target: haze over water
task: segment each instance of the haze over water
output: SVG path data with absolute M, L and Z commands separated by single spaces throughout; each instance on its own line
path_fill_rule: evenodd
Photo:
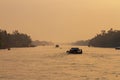
M 61 43 L 72 42 L 80 40 L 85 40 L 93 38 L 94 36 L 102 30 L 107 30 L 111 28 L 115 29 L 120 30 L 120 0 L 0 0 L 0 30 L 5 30 L 10 33 L 15 30 L 17 30 L 21 33 L 24 33 L 30 35 L 32 40 L 44 41 Z M 99 48 L 83 46 L 75 46 L 83 49 L 83 54 L 77 54 L 75 55 L 71 54 L 69 55 L 65 52 L 74 46 L 60 45 L 60 48 L 56 48 L 53 46 L 43 46 L 27 48 L 10 48 L 11 45 L 16 46 L 22 47 L 23 45 L 22 43 L 27 44 L 24 41 L 26 38 L 24 40 L 23 36 L 19 38 L 13 37 L 11 39 L 11 35 L 3 31 L 2 38 L 0 37 L 1 41 L 0 46 L 2 48 L 8 48 L 9 50 L 4 50 L 0 49 L 0 80 L 120 80 L 120 50 L 116 50 L 112 48 Z M 22 41 L 20 45 L 18 40 Z M 30 44 L 26 46 L 35 46 Z M 118 39 L 117 37 L 113 39 Z M 13 42 L 15 44 L 10 44 Z M 117 44 L 119 44 L 119 40 L 118 42 Z
M 12 48 L 10 51 L 6 50 L 0 50 L 0 80 L 120 80 L 120 51 L 112 48 L 98 48 L 75 46 L 83 49 L 83 54 L 79 54 L 73 55 L 75 54 L 69 54 L 71 55 L 66 54 L 66 51 L 72 47 L 74 46 L 61 46 L 61 48 L 56 48 L 53 46 L 39 46 L 41 47 L 29 48 Z
M 0 0 L 0 28 L 7 30 L 8 32 L 12 32 L 13 30 L 17 30 L 24 33 L 29 34 L 33 40 L 44 40 L 56 42 L 70 42 L 80 40 L 84 40 L 89 39 L 93 37 L 102 30 L 107 30 L 111 28 L 116 29 L 120 29 L 120 1 L 118 0 Z

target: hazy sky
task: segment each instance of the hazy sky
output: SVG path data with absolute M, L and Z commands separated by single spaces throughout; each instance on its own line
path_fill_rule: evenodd
M 0 28 L 3 29 L 8 30 L 6 31 L 11 32 L 14 30 L 18 30 L 21 32 L 29 34 L 33 40 L 44 40 L 58 42 L 69 42 L 73 41 L 89 39 L 96 35 L 96 33 L 98 33 L 102 30 L 108 30 L 109 28 L 120 29 L 120 0 L 0 0 Z

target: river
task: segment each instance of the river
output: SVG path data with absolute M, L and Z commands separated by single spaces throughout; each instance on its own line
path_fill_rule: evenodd
M 98 48 L 82 46 L 76 46 L 83 49 L 83 54 L 68 54 L 65 52 L 74 46 L 61 46 L 60 48 L 56 48 L 53 46 L 39 46 L 41 47 L 27 48 L 13 48 L 10 50 L 0 50 L 0 80 L 120 80 L 120 50 L 116 50 L 112 48 Z

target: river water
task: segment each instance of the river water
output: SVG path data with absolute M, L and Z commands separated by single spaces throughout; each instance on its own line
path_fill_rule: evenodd
M 0 80 L 120 80 L 120 50 L 116 50 L 112 48 L 97 48 L 81 46 L 76 46 L 83 49 L 83 54 L 66 54 L 66 51 L 73 46 L 61 46 L 61 48 L 56 48 L 53 46 L 39 46 L 41 47 L 27 48 L 13 48 L 10 50 L 0 50 Z

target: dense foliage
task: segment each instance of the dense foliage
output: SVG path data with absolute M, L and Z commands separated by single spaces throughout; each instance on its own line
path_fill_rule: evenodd
M 120 46 L 120 30 L 113 30 L 111 27 L 111 29 L 107 31 L 103 30 L 102 30 L 100 34 L 98 34 L 93 38 L 90 40 L 89 45 L 89 46 L 100 47 L 116 47 Z
M 0 30 L 0 49 L 2 49 L 12 47 L 26 47 L 30 46 L 31 42 L 31 40 L 30 36 L 26 35 L 28 34 L 19 33 L 18 31 L 14 31 L 12 34 L 8 33 L 6 33 L 8 32 L 4 30 Z

